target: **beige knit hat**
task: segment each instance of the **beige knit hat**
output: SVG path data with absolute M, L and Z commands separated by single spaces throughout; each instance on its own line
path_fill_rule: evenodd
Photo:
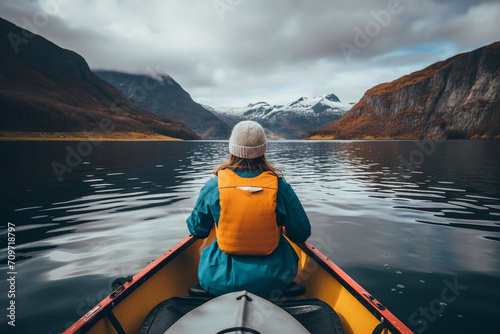
M 235 125 L 229 140 L 229 149 L 231 154 L 240 158 L 251 159 L 259 157 L 265 154 L 267 146 L 267 139 L 263 128 L 259 123 L 252 121 L 242 121 Z

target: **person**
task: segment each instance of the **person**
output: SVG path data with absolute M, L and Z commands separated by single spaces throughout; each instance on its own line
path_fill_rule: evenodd
M 304 242 L 311 234 L 310 222 L 299 200 L 291 186 L 284 179 L 281 171 L 271 166 L 265 157 L 267 139 L 262 125 L 252 121 L 242 121 L 234 127 L 229 140 L 229 161 L 220 165 L 214 173 L 216 176 L 206 182 L 200 193 L 193 210 L 187 221 L 188 229 L 193 236 L 200 239 L 207 238 L 214 226 L 216 238 L 212 244 L 204 248 L 201 255 L 198 271 L 200 286 L 215 296 L 231 292 L 245 290 L 265 298 L 278 295 L 291 284 L 297 273 L 298 257 L 293 248 L 281 232 L 285 227 L 287 238 L 296 243 Z

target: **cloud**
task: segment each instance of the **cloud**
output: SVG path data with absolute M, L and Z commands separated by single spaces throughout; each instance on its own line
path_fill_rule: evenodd
M 46 14 L 47 22 L 37 27 L 38 33 L 62 47 L 76 51 L 84 57 L 93 69 L 108 69 L 136 73 L 146 73 L 152 68 L 171 75 L 198 101 L 216 106 L 221 105 L 240 106 L 265 99 L 272 104 L 286 103 L 301 96 L 312 96 L 334 93 L 346 102 L 355 102 L 361 98 L 364 92 L 375 84 L 391 80 L 456 54 L 494 42 L 500 30 L 496 17 L 500 17 L 500 3 L 492 1 L 411 0 L 307 1 L 223 0 L 154 0 L 144 1 L 122 0 L 5 0 L 0 3 L 1 16 L 21 26 Z M 350 45 L 355 51 L 347 54 L 344 45 Z

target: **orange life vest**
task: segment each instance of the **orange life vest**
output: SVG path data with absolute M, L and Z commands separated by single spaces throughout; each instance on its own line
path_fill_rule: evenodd
M 224 253 L 239 255 L 267 255 L 273 252 L 279 242 L 281 234 L 281 229 L 277 224 L 275 211 L 278 186 L 278 178 L 271 172 L 267 171 L 254 178 L 242 178 L 230 169 L 225 169 L 218 172 L 218 183 L 221 211 L 219 221 L 216 227 L 216 235 L 219 247 Z

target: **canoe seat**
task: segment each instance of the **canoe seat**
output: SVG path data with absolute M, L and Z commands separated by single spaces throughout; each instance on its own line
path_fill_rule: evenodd
M 286 297 L 297 297 L 302 295 L 305 294 L 306 290 L 305 286 L 301 284 L 294 282 L 293 282 L 283 291 L 283 295 Z
M 293 282 L 283 291 L 283 295 L 277 297 L 283 297 L 281 296 L 290 297 L 297 297 L 302 295 L 305 293 L 306 289 L 304 285 L 294 282 Z M 195 285 L 197 286 L 191 287 L 188 291 L 189 295 L 193 297 L 213 298 L 215 296 L 207 291 L 199 285 Z
M 215 297 L 215 296 L 211 294 L 199 285 L 197 285 L 190 288 L 189 288 L 188 292 L 190 296 L 195 297 L 200 297 L 211 298 Z
M 344 330 L 340 319 L 336 312 L 326 303 L 316 298 L 291 297 L 278 300 L 269 300 L 287 312 L 305 327 L 311 334 L 344 334 Z M 191 311 L 213 298 L 193 297 L 173 297 L 157 305 L 147 316 L 142 325 L 138 334 L 162 334 L 178 320 Z

